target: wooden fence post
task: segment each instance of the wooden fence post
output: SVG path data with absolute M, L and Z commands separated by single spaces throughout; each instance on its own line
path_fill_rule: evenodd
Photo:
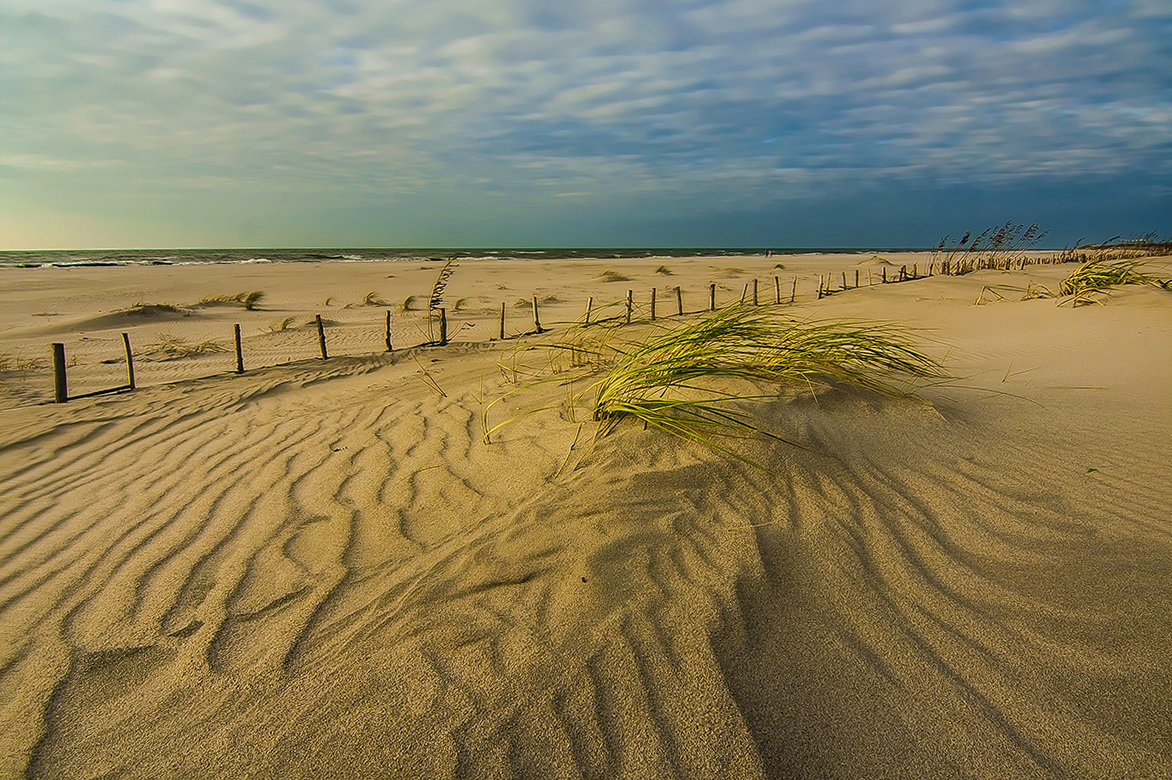
M 503 301 L 501 304 L 500 325 L 499 333 L 500 337 L 500 340 L 505 340 L 505 327 L 506 305 Z
M 448 344 L 446 308 L 439 308 L 439 321 L 440 335 L 439 342 L 441 346 Z
M 391 311 L 387 310 L 385 314 L 385 343 L 386 351 L 388 352 L 392 351 L 392 330 Z
M 780 284 L 780 280 L 779 276 L 775 276 L 775 303 L 780 305 L 781 301 Z
M 656 318 L 656 288 L 652 287 L 650 293 L 650 318 L 653 322 Z
M 585 314 L 584 325 L 589 325 L 592 311 L 593 298 L 591 295 L 588 300 Z
M 677 315 L 682 316 L 684 312 L 683 308 L 682 299 L 682 293 L 681 288 L 678 284 L 675 289 L 677 305 Z
M 752 283 L 753 293 L 753 299 L 752 297 L 753 305 L 755 306 L 759 305 L 759 301 L 758 290 L 759 289 L 758 280 L 755 278 Z
M 535 295 L 532 299 L 534 327 L 536 332 L 540 333 L 544 332 L 539 319 L 538 299 Z
M 824 296 L 823 295 L 824 275 L 820 274 L 819 278 L 817 294 L 817 298 L 820 299 Z
M 857 289 L 859 286 L 859 270 L 855 268 L 854 275 L 854 287 Z
M 234 324 L 234 338 L 236 361 L 236 373 L 240 374 L 244 373 L 244 369 L 242 352 L 241 329 L 240 324 Z
M 885 284 L 887 283 L 887 278 L 886 267 L 882 267 L 882 283 Z
M 53 343 L 51 347 L 54 378 L 54 402 L 59 403 L 65 403 L 68 399 L 65 357 L 65 345 L 61 343 Z
M 744 304 L 746 300 L 748 293 L 748 282 L 743 286 L 742 293 L 740 300 L 740 304 Z
M 791 289 L 791 293 L 790 302 L 791 304 L 795 302 L 796 296 L 796 287 L 797 281 L 796 277 L 794 277 Z
M 132 390 L 136 389 L 136 385 L 131 345 L 128 333 L 124 332 L 121 335 L 123 340 L 125 353 L 128 382 L 128 388 Z
M 842 275 L 842 289 L 845 290 L 847 289 L 847 277 L 845 271 L 843 271 L 841 275 Z
M 626 315 L 625 319 L 627 324 L 630 324 L 632 319 L 633 301 L 633 290 L 627 290 L 626 307 Z
M 716 311 L 716 305 L 715 301 L 716 291 L 716 284 L 712 283 L 709 287 L 709 311 Z
M 323 321 L 321 315 L 317 314 L 315 316 L 319 339 L 319 347 L 322 360 L 328 359 L 328 355 Z

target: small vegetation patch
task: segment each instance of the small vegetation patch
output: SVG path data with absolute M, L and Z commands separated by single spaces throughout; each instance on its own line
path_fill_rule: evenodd
M 162 360 L 173 360 L 196 356 L 204 354 L 227 352 L 227 347 L 221 342 L 215 339 L 194 342 L 168 334 L 159 334 L 157 341 L 144 347 L 140 354 Z
M 662 275 L 673 275 L 672 271 L 664 265 L 661 265 L 655 269 L 655 273 Z
M 605 282 L 621 282 L 630 281 L 630 277 L 624 275 L 612 270 L 604 270 L 599 276 L 600 279 Z
M 229 295 L 210 296 L 203 298 L 198 302 L 198 306 L 234 305 L 238 304 L 247 310 L 254 310 L 265 296 L 263 291 L 253 290 L 255 291 L 244 291 Z

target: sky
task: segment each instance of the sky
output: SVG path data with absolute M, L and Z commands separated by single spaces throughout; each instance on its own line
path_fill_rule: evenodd
M 1172 229 L 1172 3 L 1164 0 L 242 0 L 0 0 L 0 249 L 111 247 L 382 246 L 931 246 L 940 238 L 1010 220 L 1043 224 L 1051 246 Z

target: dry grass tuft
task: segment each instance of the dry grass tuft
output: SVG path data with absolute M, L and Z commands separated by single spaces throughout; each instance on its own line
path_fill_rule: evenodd
M 229 351 L 220 341 L 214 339 L 196 342 L 190 342 L 183 338 L 161 332 L 157 341 L 144 347 L 140 354 L 162 360 L 173 360 L 197 356 L 202 354 L 219 353 Z
M 209 296 L 201 299 L 197 304 L 199 306 L 207 306 L 241 304 L 245 310 L 254 310 L 266 294 L 262 291 L 243 291 L 231 295 Z
M 630 277 L 624 275 L 612 270 L 604 270 L 599 276 L 600 279 L 605 282 L 621 282 L 630 281 Z
M 385 300 L 374 291 L 370 291 L 364 296 L 363 303 L 364 306 L 388 307 L 391 305 L 389 301 Z
M 664 265 L 660 265 L 655 269 L 655 273 L 662 275 L 673 275 L 672 271 Z
M 28 358 L 18 354 L 4 352 L 0 354 L 0 374 L 20 374 L 33 371 L 38 371 L 46 367 L 46 361 L 38 358 Z

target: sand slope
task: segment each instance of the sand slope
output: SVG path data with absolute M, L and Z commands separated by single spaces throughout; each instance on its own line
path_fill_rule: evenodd
M 971 305 L 982 285 L 1027 275 L 986 273 L 851 291 L 794 308 L 795 314 L 891 319 L 919 326 L 959 379 L 924 391 L 925 403 L 840 391 L 780 398 L 763 412 L 811 450 L 757 443 L 749 452 L 775 470 L 770 475 L 631 426 L 592 443 L 591 428 L 558 409 L 564 390 L 553 385 L 517 393 L 493 409 L 494 419 L 550 404 L 481 443 L 483 404 L 508 391 L 497 365 L 531 357 L 506 345 L 475 345 L 319 361 L 146 389 L 130 395 L 0 411 L 0 774 L 175 776 L 293 775 L 686 777 L 947 776 L 1158 776 L 1172 761 L 1167 702 L 1172 691 L 1172 525 L 1168 524 L 1172 441 L 1172 306 L 1164 291 L 1125 289 L 1104 307 L 1056 308 L 1051 300 Z

